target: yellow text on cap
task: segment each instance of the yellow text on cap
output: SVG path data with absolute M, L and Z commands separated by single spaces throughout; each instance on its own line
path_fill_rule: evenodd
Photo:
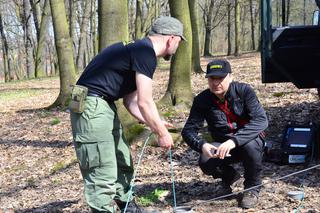
M 217 69 L 222 68 L 222 65 L 212 65 L 211 64 L 210 69 Z

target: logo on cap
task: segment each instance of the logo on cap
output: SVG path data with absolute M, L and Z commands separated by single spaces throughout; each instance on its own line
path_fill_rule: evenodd
M 212 65 L 211 64 L 210 69 L 219 69 L 223 68 L 222 65 Z

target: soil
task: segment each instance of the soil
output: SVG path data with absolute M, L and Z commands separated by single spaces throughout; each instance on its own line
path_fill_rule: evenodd
M 32 80 L 13 83 L 0 83 L 0 212 L 90 212 L 83 198 L 83 185 L 73 147 L 68 111 L 57 109 L 46 110 L 45 107 L 49 106 L 56 98 L 59 92 L 59 78 L 46 78 L 39 80 Z M 225 200 L 209 201 L 216 197 L 215 191 L 219 188 L 220 180 L 204 175 L 197 166 L 198 154 L 189 148 L 184 142 L 177 144 L 172 153 L 172 161 L 177 205 L 181 206 L 187 204 L 194 207 L 193 212 L 320 212 L 320 167 L 276 181 L 273 180 L 289 174 L 319 164 L 318 160 L 314 160 L 307 165 L 280 165 L 269 162 L 264 162 L 263 175 L 264 186 L 261 190 L 259 204 L 253 209 L 245 210 L 237 206 L 239 195 Z M 269 123 L 266 140 L 275 146 L 279 145 L 284 128 L 288 123 L 305 124 L 312 122 L 316 124 L 320 123 L 320 103 L 316 89 L 297 89 L 292 83 L 270 84 L 261 84 L 260 55 L 256 53 L 249 53 L 237 58 L 232 57 L 228 58 L 232 66 L 234 80 L 249 83 L 255 90 L 268 115 Z M 141 164 L 137 172 L 136 187 L 136 197 L 146 196 L 156 189 L 168 190 L 167 194 L 150 205 L 147 209 L 155 209 L 161 212 L 172 212 L 173 195 L 171 190 L 172 186 L 169 154 L 159 147 L 147 146 L 142 158 Z M 168 69 L 160 69 L 155 73 L 154 84 L 154 96 L 156 100 L 160 99 L 166 90 L 169 73 Z M 195 95 L 208 86 L 203 74 L 192 74 L 192 87 Z M 183 126 L 189 112 L 186 110 L 170 117 L 169 120 L 177 126 Z M 132 154 L 135 164 L 140 155 L 145 137 L 136 143 L 132 144 Z M 303 190 L 305 194 L 304 200 L 300 202 L 292 199 L 287 196 L 288 191 Z M 235 165 L 241 172 L 242 178 L 233 185 L 233 191 L 238 192 L 243 189 L 243 169 L 241 165 Z M 7 93 L 27 91 L 27 94 L 8 97 Z M 203 58 L 201 61 L 203 69 L 212 58 Z

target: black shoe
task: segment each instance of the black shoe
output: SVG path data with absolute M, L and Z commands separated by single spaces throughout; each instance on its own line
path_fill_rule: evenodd
M 223 196 L 229 194 L 233 193 L 232 192 L 232 190 L 231 186 L 223 182 L 222 183 L 219 187 L 215 192 L 215 197 L 218 197 Z
M 237 172 L 235 172 L 231 180 L 225 181 L 226 180 L 222 180 L 222 183 L 218 189 L 215 194 L 217 196 L 215 197 L 223 196 L 229 194 L 233 193 L 232 192 L 232 190 L 231 185 L 236 182 L 236 181 L 240 179 L 241 175 Z M 231 196 L 229 197 L 227 198 L 234 198 Z
M 252 191 L 247 191 L 243 193 L 243 195 L 240 205 L 240 207 L 247 209 L 252 208 L 256 206 L 258 202 L 259 194 L 257 191 L 251 190 Z

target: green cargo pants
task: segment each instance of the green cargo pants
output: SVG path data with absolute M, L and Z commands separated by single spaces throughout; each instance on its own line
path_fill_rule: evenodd
M 73 137 L 75 149 L 79 164 L 84 183 L 84 193 L 86 201 L 90 207 L 94 212 L 115 212 L 115 208 L 113 200 L 117 201 L 126 202 L 129 194 L 130 184 L 133 174 L 133 169 L 132 160 L 128 144 L 124 138 L 121 125 L 117 113 L 116 107 L 114 103 L 108 103 L 101 98 L 88 96 L 86 100 L 84 112 L 80 114 L 71 112 L 71 120 Z

